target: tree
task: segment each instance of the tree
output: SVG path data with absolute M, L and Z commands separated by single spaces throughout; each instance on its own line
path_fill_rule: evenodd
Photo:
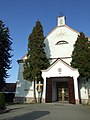
M 86 79 L 90 78 L 90 42 L 86 36 L 85 37 L 84 33 L 81 32 L 80 35 L 79 34 L 76 42 L 74 46 L 74 49 L 72 53 L 72 57 L 71 66 L 75 68 L 78 68 L 79 73 L 81 78 L 86 78 Z
M 37 21 L 35 26 L 32 31 L 33 32 L 29 35 L 28 42 L 28 47 L 27 60 L 25 61 L 24 68 L 24 77 L 26 80 L 33 81 L 34 79 L 34 97 L 36 102 L 35 87 L 35 82 L 36 80 L 39 81 L 41 80 L 42 82 L 41 71 L 41 70 L 45 69 L 49 66 L 49 62 L 46 56 L 46 54 L 44 50 L 45 45 L 44 42 L 43 28 L 40 22 L 38 21 Z
M 7 74 L 8 69 L 12 68 L 10 67 L 11 61 L 11 57 L 12 57 L 11 53 L 12 49 L 11 46 L 12 44 L 10 36 L 8 27 L 5 27 L 5 25 L 2 21 L 1 19 L 0 22 L 0 91 L 2 91 L 5 85 L 5 80 L 8 76 L 9 78 L 8 72 Z

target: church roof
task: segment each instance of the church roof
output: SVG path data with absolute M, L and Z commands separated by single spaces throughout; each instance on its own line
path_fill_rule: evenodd
M 27 54 L 25 55 L 19 60 L 17 60 L 18 63 L 23 62 L 27 59 Z

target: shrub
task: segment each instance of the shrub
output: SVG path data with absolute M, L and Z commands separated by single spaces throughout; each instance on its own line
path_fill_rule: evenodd
M 5 94 L 2 92 L 0 92 L 0 109 L 4 109 L 5 107 Z

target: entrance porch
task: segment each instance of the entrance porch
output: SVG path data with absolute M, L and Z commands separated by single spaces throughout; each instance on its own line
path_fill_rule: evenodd
M 79 104 L 79 96 L 78 83 L 77 79 L 79 75 L 78 70 L 73 68 L 68 64 L 61 59 L 59 57 L 48 69 L 44 70 L 42 70 L 42 76 L 44 81 L 43 83 L 43 87 L 42 102 L 50 102 L 62 100 L 64 101 L 66 100 L 70 102 L 68 103 L 72 103 Z
M 69 101 L 67 102 L 71 103 L 75 104 L 75 98 L 74 87 L 74 83 L 73 78 L 69 77 L 49 77 L 51 78 L 47 78 L 46 81 L 46 97 L 45 102 L 56 102 L 57 101 L 62 102 Z

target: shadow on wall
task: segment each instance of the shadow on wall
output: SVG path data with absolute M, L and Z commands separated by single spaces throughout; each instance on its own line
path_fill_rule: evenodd
M 31 91 L 32 93 L 33 89 L 32 82 L 30 82 L 26 80 L 18 80 L 16 84 L 17 88 L 16 86 L 16 89 L 14 101 L 14 103 L 25 103 L 26 101 L 26 97 L 29 93 Z
M 34 111 L 32 112 L 18 117 L 16 117 L 12 119 L 10 117 L 10 120 L 35 120 L 46 115 L 50 114 L 50 112 L 48 111 Z
M 47 58 L 50 58 L 51 56 L 50 52 L 51 53 L 50 49 L 49 45 L 50 47 L 48 40 L 49 39 L 45 39 L 45 52 L 47 56 Z
M 78 78 L 78 81 L 79 85 L 78 83 L 79 87 L 79 95 L 80 103 L 85 104 L 90 104 L 90 79 L 86 80 L 85 78 Z M 87 96 L 86 100 L 85 97 L 85 96 Z

